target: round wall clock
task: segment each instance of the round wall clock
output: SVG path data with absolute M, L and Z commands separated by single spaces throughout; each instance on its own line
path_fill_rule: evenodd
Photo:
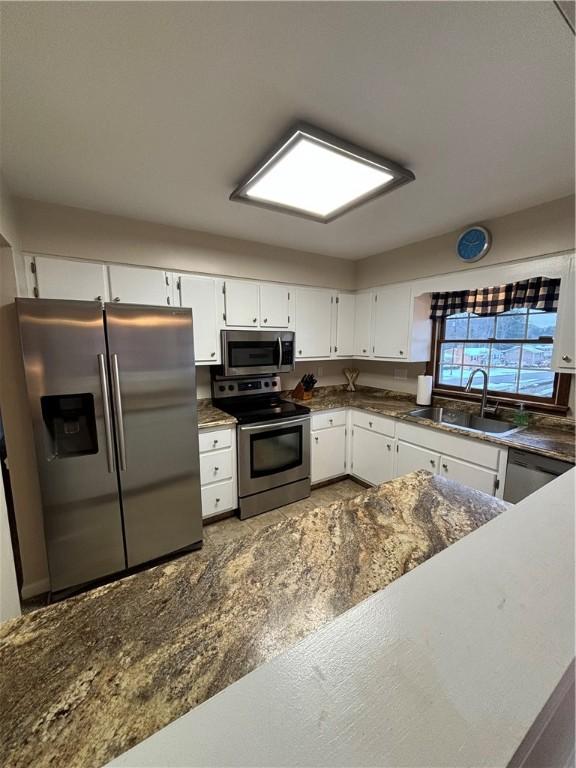
M 492 241 L 490 232 L 485 227 L 479 226 L 473 226 L 464 231 L 458 238 L 456 249 L 458 257 L 465 262 L 474 262 L 484 257 L 491 247 Z

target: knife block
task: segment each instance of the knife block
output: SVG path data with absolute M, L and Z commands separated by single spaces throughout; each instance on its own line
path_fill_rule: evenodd
M 305 401 L 307 400 L 311 400 L 313 395 L 312 391 L 308 391 L 304 390 L 302 383 L 298 383 L 298 384 L 292 392 L 292 396 L 296 399 Z

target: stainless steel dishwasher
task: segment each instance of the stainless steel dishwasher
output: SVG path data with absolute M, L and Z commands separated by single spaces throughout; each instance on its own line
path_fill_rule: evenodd
M 515 449 L 509 449 L 504 493 L 503 497 L 505 501 L 515 503 L 520 501 L 560 475 L 574 467 L 572 463 L 546 457 Z

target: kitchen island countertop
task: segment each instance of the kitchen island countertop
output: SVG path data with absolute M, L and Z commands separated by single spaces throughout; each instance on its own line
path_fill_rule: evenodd
M 352 499 L 317 508 L 220 546 L 211 544 L 201 550 L 0 625 L 0 707 L 3 717 L 0 741 L 0 762 L 7 766 L 92 767 L 102 765 L 269 660 L 507 509 L 505 503 L 422 470 L 371 489 Z

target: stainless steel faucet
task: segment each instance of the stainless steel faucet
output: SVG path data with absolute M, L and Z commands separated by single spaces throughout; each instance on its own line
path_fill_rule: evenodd
M 483 375 L 484 379 L 481 404 L 480 409 L 480 417 L 483 418 L 485 414 L 487 400 L 488 380 L 488 374 L 484 369 L 480 368 L 476 368 L 470 373 L 465 389 L 466 392 L 470 392 L 471 386 L 474 378 L 477 373 L 481 373 Z

